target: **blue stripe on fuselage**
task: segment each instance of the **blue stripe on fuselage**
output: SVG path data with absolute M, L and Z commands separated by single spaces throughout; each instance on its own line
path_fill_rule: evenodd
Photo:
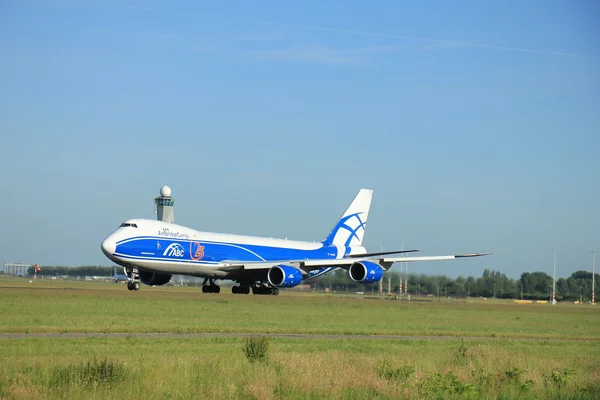
M 118 242 L 115 255 L 130 258 L 136 258 L 179 261 L 192 262 L 219 262 L 225 260 L 252 261 L 272 261 L 318 259 L 336 259 L 338 249 L 334 246 L 325 246 L 312 250 L 307 250 L 221 242 L 196 241 L 181 239 L 174 239 L 159 237 L 146 236 L 125 239 Z M 203 247 L 202 257 L 198 258 L 198 251 L 197 242 Z

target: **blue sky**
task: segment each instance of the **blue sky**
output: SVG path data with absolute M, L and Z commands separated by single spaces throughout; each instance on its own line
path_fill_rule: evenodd
M 516 277 L 527 270 L 552 272 L 553 250 L 557 251 L 558 276 L 591 267 L 591 248 L 600 249 L 600 29 L 597 23 L 600 7 L 596 1 L 570 1 L 261 2 L 127 1 L 4 1 L 0 7 L 0 134 L 1 262 L 26 262 L 44 265 L 110 264 L 100 250 L 100 241 L 128 217 L 153 217 L 153 199 L 163 184 L 171 185 L 176 200 L 175 221 L 202 230 L 321 241 L 361 187 L 375 190 L 365 241 L 369 250 L 417 247 L 426 255 L 494 250 L 495 255 L 480 259 L 410 264 L 410 271 L 435 274 L 480 276 L 485 267 Z

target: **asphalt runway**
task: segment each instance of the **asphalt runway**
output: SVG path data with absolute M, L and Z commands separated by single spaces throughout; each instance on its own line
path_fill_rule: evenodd
M 501 337 L 471 337 L 449 336 L 417 336 L 395 335 L 355 335 L 333 334 L 280 334 L 258 333 L 0 333 L 0 339 L 17 339 L 38 338 L 61 339 L 109 338 L 131 338 L 174 339 L 205 338 L 240 338 L 259 335 L 275 338 L 300 339 L 324 339 L 337 340 L 358 339 L 381 340 L 430 341 L 450 341 L 454 340 L 483 341 L 517 341 L 540 342 L 596 342 L 600 340 L 555 339 L 537 338 Z

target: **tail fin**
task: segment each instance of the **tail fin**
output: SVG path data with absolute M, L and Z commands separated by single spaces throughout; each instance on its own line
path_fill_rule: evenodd
M 362 243 L 366 227 L 373 190 L 361 189 L 339 221 L 335 226 L 331 232 L 323 242 L 324 245 L 357 246 L 362 246 Z

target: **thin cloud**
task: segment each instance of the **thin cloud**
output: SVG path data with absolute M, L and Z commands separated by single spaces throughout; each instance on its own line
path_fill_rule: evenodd
M 147 39 L 158 41 L 176 41 L 184 39 L 184 37 L 180 35 L 166 32 L 149 32 L 145 34 L 145 35 Z
M 253 52 L 258 56 L 265 59 L 291 61 L 310 62 L 328 64 L 355 64 L 360 62 L 360 60 L 357 56 L 346 54 L 345 53 L 322 47 L 300 47 L 294 48 L 269 50 Z
M 441 41 L 435 43 L 429 44 L 424 47 L 427 50 L 444 49 L 448 49 L 466 47 L 473 47 L 474 44 L 469 42 L 455 41 Z
M 413 36 L 379 33 L 310 25 L 294 24 L 290 24 L 270 21 L 246 19 L 220 17 L 203 13 L 162 9 L 150 7 L 116 4 L 108 4 L 90 0 L 82 0 L 83 3 L 99 6 L 120 8 L 133 10 L 200 18 L 221 22 L 232 22 L 272 26 L 283 28 L 297 29 L 328 32 L 342 34 L 367 37 L 408 41 L 417 41 L 426 43 L 442 45 L 446 44 L 446 49 L 450 43 L 463 43 L 462 47 L 470 47 L 511 52 L 517 52 L 544 55 L 570 57 L 600 60 L 600 56 L 587 54 L 553 51 L 487 44 L 465 41 L 459 41 L 451 39 L 442 39 Z
M 248 34 L 244 34 L 237 36 L 238 40 L 245 41 L 254 41 L 258 42 L 269 41 L 276 41 L 283 40 L 283 37 L 279 35 L 271 33 L 246 33 Z
M 161 46 L 176 47 L 182 49 L 189 50 L 194 53 L 216 53 L 224 50 L 225 46 L 217 40 L 210 38 L 197 38 L 193 40 L 186 36 L 165 32 L 156 31 L 154 32 L 149 32 L 144 34 L 140 34 L 138 39 L 140 39 L 153 46 Z M 197 44 L 198 41 L 201 44 Z
M 307 46 L 303 47 L 297 47 L 281 49 L 268 50 L 252 52 L 262 58 L 274 60 L 294 61 L 327 64 L 367 64 L 368 61 L 365 56 L 371 53 L 379 53 L 387 51 L 392 51 L 396 48 L 392 46 L 377 46 L 369 48 L 350 50 L 340 50 L 323 47 L 314 47 Z

